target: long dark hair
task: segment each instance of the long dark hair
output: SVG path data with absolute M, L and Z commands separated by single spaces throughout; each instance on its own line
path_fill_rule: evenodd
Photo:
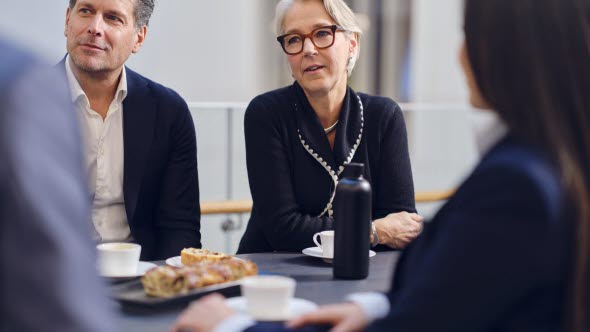
M 517 137 L 548 152 L 560 170 L 564 187 L 573 209 L 573 244 L 568 296 L 565 312 L 564 330 L 576 332 L 590 331 L 590 212 L 590 0 L 465 0 L 465 32 L 467 52 L 477 83 L 485 100 L 492 106 Z

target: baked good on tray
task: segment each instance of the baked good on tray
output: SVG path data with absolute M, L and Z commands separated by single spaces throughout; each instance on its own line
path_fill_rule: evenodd
M 146 294 L 157 297 L 170 297 L 186 293 L 192 290 L 204 287 L 236 280 L 240 279 L 246 276 L 257 275 L 258 271 L 256 264 L 247 260 L 230 257 L 216 262 L 206 261 L 183 267 L 160 266 L 150 270 L 140 279 Z
M 230 259 L 233 257 L 220 252 L 210 251 L 206 249 L 186 248 L 181 251 L 181 260 L 182 264 L 186 266 L 196 264 L 205 261 L 212 262 L 216 262 Z

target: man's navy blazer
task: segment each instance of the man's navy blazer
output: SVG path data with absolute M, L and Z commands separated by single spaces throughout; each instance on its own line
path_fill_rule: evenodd
M 200 229 L 200 214 L 195 127 L 187 104 L 175 91 L 150 80 L 126 67 L 128 93 L 123 102 L 124 176 L 123 183 L 125 207 L 128 221 L 133 239 L 142 246 L 141 260 L 159 260 L 179 255 L 182 249 L 188 247 L 201 248 Z M 58 65 L 65 70 L 65 58 Z
M 391 291 L 387 293 L 392 307 L 388 316 L 369 325 L 367 331 L 431 332 L 437 331 L 559 331 L 563 318 L 571 236 L 571 224 L 559 173 L 542 152 L 509 136 L 496 145 L 483 159 L 454 195 L 425 228 L 423 232 L 404 252 L 396 268 Z M 286 329 L 279 325 L 258 324 L 246 331 L 282 331 Z

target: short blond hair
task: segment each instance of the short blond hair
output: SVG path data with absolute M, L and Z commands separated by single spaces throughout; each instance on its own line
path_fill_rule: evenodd
M 357 48 L 355 54 L 350 59 L 347 68 L 347 73 L 350 76 L 359 57 L 360 51 L 360 40 L 362 35 L 362 31 L 356 15 L 346 3 L 344 0 L 314 0 L 317 1 L 323 1 L 323 4 L 326 10 L 332 19 L 348 33 L 346 34 L 357 40 Z M 285 33 L 283 23 L 286 13 L 295 1 L 312 1 L 310 0 L 282 0 L 276 5 L 275 18 L 276 31 L 277 35 L 282 35 Z

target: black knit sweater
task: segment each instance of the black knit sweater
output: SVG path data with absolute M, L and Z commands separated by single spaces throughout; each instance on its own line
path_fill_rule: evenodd
M 247 167 L 251 193 L 254 202 L 251 217 L 237 253 L 280 251 L 298 251 L 314 245 L 311 237 L 318 231 L 333 229 L 333 196 L 342 165 L 351 162 L 363 163 L 365 167 L 365 177 L 372 185 L 372 219 L 378 219 L 390 213 L 404 211 L 415 212 L 413 181 L 408 151 L 407 136 L 403 115 L 398 105 L 390 99 L 357 93 L 348 87 L 340 114 L 333 151 L 330 146 L 319 119 L 311 107 L 299 85 L 295 83 L 290 86 L 263 94 L 253 99 L 247 108 L 244 121 L 245 131 Z

